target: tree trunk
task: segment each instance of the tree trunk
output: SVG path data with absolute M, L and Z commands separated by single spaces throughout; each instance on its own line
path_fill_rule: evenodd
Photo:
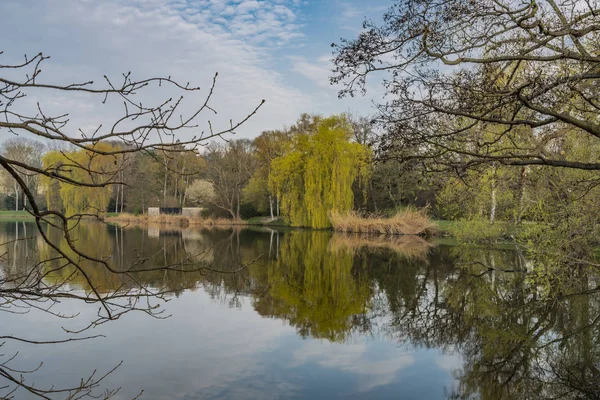
M 370 190 L 372 200 L 375 213 L 379 212 L 378 211 L 378 209 L 377 205 L 373 188 L 371 179 L 370 181 L 369 179 L 369 192 Z
M 520 195 L 518 209 L 515 221 L 518 224 L 522 223 L 521 222 L 522 216 L 524 212 L 525 194 L 526 185 L 527 167 L 525 166 L 521 168 L 520 191 Z
M 240 194 L 238 190 L 237 197 L 237 209 L 236 211 L 238 221 L 240 218 L 241 220 L 240 209 Z
M 15 188 L 15 211 L 19 211 L 19 189 L 17 185 Z
M 119 195 L 120 185 L 117 185 L 116 187 L 115 204 L 115 208 L 114 212 L 117 213 L 118 213 L 119 209 Z
M 181 204 L 183 208 L 187 199 L 187 189 L 189 185 L 189 175 L 187 175 L 185 181 L 185 189 L 183 190 Z
M 124 191 L 125 187 L 123 186 L 121 186 L 121 200 L 120 209 L 121 213 L 123 212 L 124 196 Z M 121 179 L 122 183 L 124 181 L 124 177 L 123 170 L 121 170 Z
M 497 187 L 496 189 L 497 184 L 496 179 L 496 167 L 494 167 L 493 171 L 493 175 L 491 183 L 491 203 L 489 219 L 489 220 L 492 225 L 495 221 L 495 217 L 497 204 L 496 193 Z
M 495 186 L 492 190 L 491 197 L 491 201 L 490 218 L 490 223 L 492 223 L 493 224 L 495 220 L 496 206 L 496 189 Z
M 398 204 L 395 197 L 392 192 L 392 187 L 390 183 L 387 187 L 388 195 L 394 206 L 394 210 L 398 208 Z
M 166 207 L 167 191 L 167 187 L 168 169 L 168 165 L 165 159 L 164 181 L 163 194 L 163 207 Z
M 174 185 L 174 189 L 173 196 L 176 202 L 178 199 L 178 184 L 179 180 L 177 176 L 176 176 Z
M 271 195 L 268 196 L 269 201 L 270 211 L 271 220 L 275 219 L 274 218 L 273 205 L 273 200 Z

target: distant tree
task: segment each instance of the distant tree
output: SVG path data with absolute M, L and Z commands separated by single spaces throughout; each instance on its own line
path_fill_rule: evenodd
M 161 205 L 160 201 L 163 197 L 163 186 L 160 180 L 163 170 L 163 166 L 157 159 L 153 151 L 136 153 L 129 167 L 125 177 L 128 186 L 126 187 L 127 195 L 125 200 L 128 210 L 139 213 L 144 212 L 148 207 Z
M 196 179 L 192 183 L 186 190 L 186 197 L 189 202 L 197 206 L 207 206 L 213 203 L 215 199 L 216 195 L 214 188 L 212 183 L 206 180 Z
M 218 208 L 227 212 L 235 219 L 241 219 L 241 212 L 242 192 L 255 170 L 255 160 L 252 154 L 252 146 L 250 141 L 246 139 L 235 140 L 224 143 L 213 142 L 207 147 L 203 156 L 206 163 L 206 170 L 202 175 L 204 179 L 212 184 L 216 195 L 211 203 Z
M 285 154 L 291 143 L 291 138 L 292 134 L 290 130 L 286 129 L 282 130 L 266 131 L 253 140 L 253 154 L 256 164 L 256 168 L 250 180 L 244 190 L 244 198 L 255 206 L 259 212 L 269 212 L 271 217 L 279 216 L 279 200 L 276 195 L 269 186 L 269 176 L 271 172 L 271 164 L 274 159 Z
M 78 187 L 67 182 L 60 182 L 55 186 L 55 180 L 47 176 L 42 176 L 42 180 L 47 196 L 47 203 L 53 205 L 53 201 L 57 197 L 55 191 L 59 190 L 62 206 L 67 216 L 87 213 L 93 215 L 103 214 L 107 212 L 112 190 L 111 186 L 102 184 L 115 178 L 122 178 L 123 160 L 123 154 L 109 154 L 118 151 L 119 147 L 109 143 L 100 142 L 93 146 L 93 151 L 82 150 L 70 152 L 49 152 L 42 158 L 44 170 L 53 170 L 72 180 L 76 180 L 91 185 L 83 187 Z M 86 169 L 77 168 L 77 166 L 86 166 Z
M 19 165 L 15 166 L 15 170 L 22 178 L 26 187 L 35 195 L 37 195 L 37 187 L 39 174 L 28 170 L 25 166 L 41 167 L 41 156 L 44 150 L 44 145 L 38 141 L 17 137 L 8 139 L 2 144 L 1 151 L 2 155 L 19 163 Z M 2 175 L 5 188 L 11 187 L 14 194 L 15 204 L 15 210 L 26 207 L 27 203 L 27 199 L 24 194 L 25 192 L 14 177 L 7 173 Z

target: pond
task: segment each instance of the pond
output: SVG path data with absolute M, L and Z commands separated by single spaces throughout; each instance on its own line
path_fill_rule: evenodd
M 85 328 L 98 317 L 100 305 L 67 298 L 52 306 L 52 314 L 41 311 L 39 305 L 10 303 L 9 287 L 0 287 L 0 336 L 14 336 L 33 341 L 49 341 L 75 337 L 102 336 L 64 343 L 35 344 L 7 339 L 0 351 L 0 399 L 9 393 L 17 399 L 36 398 L 32 393 L 5 378 L 8 371 L 38 388 L 70 387 L 94 373 L 97 378 L 119 366 L 98 384 L 98 391 L 120 388 L 113 398 L 172 399 L 308 399 L 585 398 L 599 395 L 600 348 L 598 279 L 590 273 L 576 272 L 552 295 L 528 278 L 529 261 L 514 248 L 491 248 L 430 242 L 414 237 L 387 238 L 344 235 L 323 231 L 260 229 L 162 229 L 158 227 L 120 227 L 84 222 L 71 230 L 78 247 L 107 262 L 114 270 L 124 270 L 135 264 L 145 271 L 131 276 L 111 273 L 98 264 L 85 264 L 85 275 L 57 266 L 58 260 L 36 265 L 45 270 L 44 283 L 62 282 L 71 293 L 86 293 L 91 280 L 101 293 L 120 292 L 126 302 L 128 289 L 137 285 L 162 291 L 164 299 L 143 299 L 154 308 L 135 307 L 115 320 L 93 326 L 79 334 L 67 333 Z M 32 222 L 1 222 L 1 277 L 12 276 L 25 266 L 53 258 L 51 249 L 42 241 Z M 60 247 L 60 234 L 45 226 L 44 233 Z M 189 273 L 178 269 L 183 264 L 202 267 Z M 66 398 L 64 393 L 50 393 L 48 398 Z M 163 265 L 173 266 L 167 270 L 152 270 Z

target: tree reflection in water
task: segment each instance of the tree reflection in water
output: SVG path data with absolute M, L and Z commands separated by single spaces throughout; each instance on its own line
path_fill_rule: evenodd
M 259 315 L 286 321 L 303 337 L 323 338 L 333 342 L 344 342 L 357 335 L 376 335 L 409 347 L 438 348 L 461 355 L 462 368 L 454 372 L 459 384 L 448 394 L 448 398 L 597 398 L 600 394 L 600 307 L 597 276 L 583 268 L 572 268 L 569 276 L 553 281 L 551 290 L 541 287 L 524 272 L 501 272 L 531 269 L 524 256 L 512 249 L 493 249 L 470 246 L 435 246 L 420 240 L 334 235 L 324 231 L 224 230 L 202 231 L 191 229 L 172 230 L 109 227 L 99 224 L 82 224 L 75 232 L 79 245 L 89 249 L 96 256 L 110 255 L 109 261 L 114 269 L 124 268 L 144 258 L 143 269 L 151 269 L 134 276 L 110 274 L 107 270 L 86 265 L 86 271 L 97 287 L 107 291 L 121 290 L 133 284 L 165 289 L 176 297 L 187 290 L 204 289 L 213 299 L 231 307 L 239 306 L 242 299 L 249 299 Z M 27 224 L 17 223 L 2 230 L 6 254 L 2 265 L 3 275 L 16 272 L 22 260 L 38 256 L 51 258 L 49 251 L 34 238 L 21 242 L 10 240 L 24 234 Z M 151 270 L 166 265 L 183 265 L 188 263 L 205 266 L 202 271 Z M 53 271 L 45 278 L 49 281 L 66 279 L 72 271 L 45 266 Z M 88 289 L 84 280 L 74 278 L 69 285 L 78 290 Z M 239 267 L 255 260 L 250 267 L 238 271 Z

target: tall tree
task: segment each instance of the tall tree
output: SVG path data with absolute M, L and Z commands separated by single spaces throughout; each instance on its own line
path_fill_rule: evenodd
M 244 190 L 244 197 L 254 205 L 261 212 L 269 212 L 271 217 L 279 216 L 278 198 L 269 186 L 269 176 L 271 172 L 271 165 L 273 160 L 285 154 L 291 142 L 291 130 L 275 130 L 273 131 L 266 131 L 253 140 L 253 152 L 256 162 L 256 168 L 248 184 Z
M 30 171 L 22 166 L 32 166 L 36 168 L 41 168 L 41 156 L 44 149 L 44 145 L 37 141 L 18 137 L 6 140 L 2 145 L 1 153 L 5 157 L 20 165 L 15 167 L 16 172 L 20 175 L 24 182 L 24 185 L 33 193 L 37 195 L 38 173 Z M 19 210 L 19 208 L 24 208 L 27 204 L 27 200 L 24 195 L 24 190 L 19 184 L 17 180 L 9 174 L 4 174 L 6 188 L 10 187 L 14 193 L 15 199 L 15 210 Z
M 255 169 L 255 160 L 252 154 L 252 146 L 250 141 L 246 139 L 228 141 L 226 144 L 213 142 L 208 146 L 203 156 L 206 163 L 206 169 L 203 175 L 205 180 L 212 183 L 216 195 L 212 199 L 212 204 L 218 208 L 227 212 L 235 219 L 241 219 L 241 213 L 242 191 L 250 179 Z
M 335 116 L 324 119 L 317 118 L 314 131 L 295 133 L 289 153 L 272 161 L 270 184 L 281 200 L 282 209 L 293 225 L 320 228 L 330 227 L 329 213 L 334 212 L 344 213 L 352 209 L 354 199 L 352 185 L 359 176 L 367 177 L 368 172 L 367 163 L 370 157 L 370 152 L 364 145 L 349 141 L 353 130 L 345 116 Z
M 123 166 L 119 162 L 123 155 L 117 154 L 105 155 L 101 153 L 115 152 L 115 145 L 102 142 L 93 145 L 93 151 L 82 150 L 70 152 L 49 152 L 42 158 L 44 171 L 56 171 L 72 181 L 78 181 L 90 186 L 81 187 L 68 181 L 60 181 L 58 185 L 54 185 L 55 180 L 45 175 L 41 178 L 47 194 L 48 203 L 54 206 L 53 200 L 57 195 L 51 191 L 58 189 L 62 203 L 61 209 L 64 209 L 67 216 L 73 216 L 81 214 L 93 214 L 98 215 L 106 213 L 111 195 L 112 188 L 108 183 L 120 184 L 121 173 Z M 79 166 L 85 166 L 85 168 L 76 168 Z

